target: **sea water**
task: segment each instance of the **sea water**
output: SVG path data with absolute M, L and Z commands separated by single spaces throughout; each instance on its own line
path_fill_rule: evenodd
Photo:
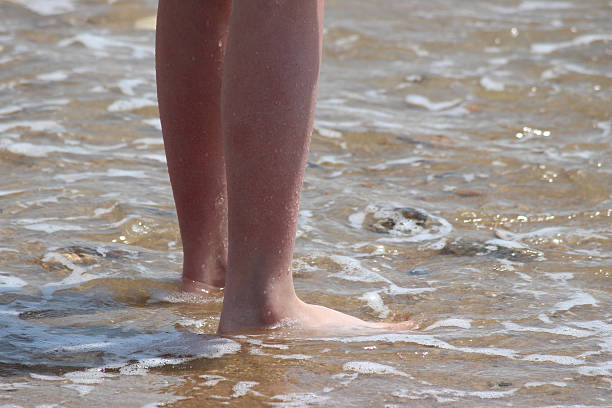
M 204 300 L 180 293 L 181 246 L 164 155 L 156 102 L 154 63 L 154 1 L 69 0 L 53 1 L 3 0 L 0 11 L 0 407 L 197 406 L 360 407 L 509 406 L 602 407 L 611 405 L 612 369 L 611 289 L 612 257 L 611 231 L 612 209 L 611 84 L 612 3 L 606 0 L 526 1 L 327 0 L 324 39 L 324 55 L 314 133 L 303 190 L 293 270 L 298 293 L 304 300 L 332 307 L 364 319 L 394 321 L 413 318 L 420 326 L 412 332 L 314 337 L 280 335 L 274 332 L 232 337 L 215 336 L 221 304 L 219 296 Z

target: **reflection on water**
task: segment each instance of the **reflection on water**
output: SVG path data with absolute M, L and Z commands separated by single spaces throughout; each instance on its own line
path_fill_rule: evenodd
M 610 26 L 611 4 L 606 0 L 529 1 L 511 0 L 450 2 L 327 0 L 325 55 L 314 135 L 304 188 L 294 266 L 297 290 L 305 300 L 331 306 L 366 319 L 401 320 L 410 316 L 421 323 L 414 332 L 319 338 L 293 338 L 273 333 L 224 338 L 214 336 L 222 299 L 201 300 L 179 293 L 181 247 L 162 146 L 156 103 L 153 58 L 155 1 L 39 1 L 7 0 L 0 2 L 0 160 L 3 181 L 0 190 L 0 404 L 79 406 L 233 405 L 306 406 L 608 406 L 612 384 L 611 296 L 612 249 L 610 227 L 612 214 Z

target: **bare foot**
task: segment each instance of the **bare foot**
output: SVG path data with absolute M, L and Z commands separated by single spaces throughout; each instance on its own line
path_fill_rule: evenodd
M 383 322 L 369 322 L 323 306 L 308 304 L 298 300 L 301 304 L 301 316 L 294 320 L 288 319 L 287 323 L 289 328 L 308 331 L 323 332 L 343 332 L 341 333 L 356 332 L 361 333 L 373 331 L 402 331 L 414 329 L 416 325 L 413 321 L 393 322 L 395 323 Z M 281 327 L 283 326 L 281 321 Z
M 255 332 L 262 330 L 279 330 L 287 332 L 319 336 L 324 335 L 345 335 L 366 334 L 383 331 L 404 331 L 413 329 L 417 325 L 411 320 L 393 323 L 381 322 L 369 322 L 323 306 L 308 304 L 295 297 L 290 300 L 283 300 L 283 306 L 279 308 L 275 307 L 261 308 L 260 313 L 245 313 L 235 319 L 229 311 L 222 313 L 218 334 L 233 334 Z

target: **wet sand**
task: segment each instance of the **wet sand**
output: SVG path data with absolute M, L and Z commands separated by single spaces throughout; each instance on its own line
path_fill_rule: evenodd
M 222 301 L 218 295 L 204 301 L 180 292 L 181 245 L 164 156 L 157 110 L 153 58 L 155 1 L 1 1 L 0 10 L 0 216 L 0 405 L 27 407 L 178 406 L 382 406 L 386 407 L 609 406 L 612 378 L 611 337 L 612 212 L 610 26 L 611 4 L 607 1 L 530 1 L 508 0 L 461 2 L 327 0 L 322 76 L 312 144 L 304 186 L 294 264 L 297 291 L 304 300 L 339 309 L 363 319 L 397 321 L 410 317 L 419 322 L 419 329 L 406 333 L 305 338 L 271 332 L 227 338 L 214 336 Z

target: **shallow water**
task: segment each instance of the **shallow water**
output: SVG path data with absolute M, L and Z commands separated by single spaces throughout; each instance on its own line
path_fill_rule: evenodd
M 328 0 L 326 7 L 325 52 L 315 129 L 303 193 L 294 267 L 297 290 L 305 300 L 330 306 L 366 319 L 401 320 L 410 315 L 421 327 L 410 333 L 291 339 L 273 333 L 222 339 L 214 335 L 222 300 L 199 302 L 179 292 L 181 247 L 164 157 L 156 105 L 153 54 L 155 1 L 0 1 L 0 230 L 0 406 L 217 406 L 502 406 L 610 406 L 612 381 L 611 275 L 612 165 L 611 1 L 419 1 Z

